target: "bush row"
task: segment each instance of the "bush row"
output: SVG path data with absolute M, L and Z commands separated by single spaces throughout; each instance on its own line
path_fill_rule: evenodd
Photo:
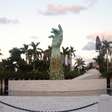
M 30 80 L 28 79 L 33 80 L 48 80 L 49 79 L 49 75 L 50 74 L 46 73 L 41 72 L 43 73 L 39 72 L 38 73 L 36 72 L 22 72 L 24 73 L 20 72 L 11 72 L 7 71 L 3 71 L 1 72 L 0 73 L 0 80 L 6 79 L 15 80 Z

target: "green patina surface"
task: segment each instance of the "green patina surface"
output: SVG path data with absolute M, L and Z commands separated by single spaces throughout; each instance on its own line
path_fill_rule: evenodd
M 63 39 L 63 31 L 61 25 L 58 25 L 58 27 L 59 29 L 52 28 L 51 34 L 52 33 L 54 34 L 48 37 L 51 38 L 52 38 L 52 50 L 51 54 L 50 67 L 50 79 L 53 80 L 60 80 L 64 79 L 63 67 L 62 64 L 60 51 L 60 47 L 62 43 Z

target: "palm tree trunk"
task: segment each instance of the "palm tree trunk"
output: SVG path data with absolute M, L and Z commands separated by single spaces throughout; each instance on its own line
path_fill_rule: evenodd
M 108 66 L 109 68 L 108 56 L 108 50 L 107 52 L 106 58 L 107 60 L 107 73 L 109 69 Z
M 1 86 L 0 91 L 0 95 L 3 95 L 3 80 L 1 78 L 1 85 L 0 83 Z
M 34 60 L 33 65 L 33 71 L 37 70 L 36 69 L 36 62 Z
M 107 94 L 111 95 L 110 84 L 110 77 L 107 77 Z
M 107 94 L 111 95 L 110 94 L 111 91 L 110 90 L 110 77 L 107 77 Z M 108 66 L 109 68 L 108 56 L 108 49 L 107 51 L 106 57 L 107 61 L 107 71 L 108 73 L 109 69 Z
M 4 82 L 4 95 L 8 95 L 8 79 L 5 79 Z

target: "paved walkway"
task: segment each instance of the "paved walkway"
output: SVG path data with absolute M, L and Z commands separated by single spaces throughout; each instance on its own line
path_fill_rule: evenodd
M 53 97 L 48 96 L 42 97 L 41 96 L 35 97 L 37 96 L 28 97 L 18 96 L 20 97 L 12 96 L 0 96 L 0 101 L 2 101 L 11 105 L 27 109 L 32 110 L 48 112 L 53 112 L 67 110 L 78 108 L 91 104 L 98 101 L 98 96 L 89 96 L 73 97 L 75 96 L 70 97 L 60 96 L 62 97 L 51 96 Z M 26 111 L 15 109 L 6 105 L 0 103 L 0 112 L 26 112 Z M 71 111 L 74 112 L 98 112 L 97 110 L 98 104 L 94 104 L 96 105 L 93 105 L 89 107 L 85 108 L 81 110 L 75 111 Z
M 96 69 L 91 69 L 89 70 L 85 73 L 82 75 L 78 77 L 73 79 L 73 80 L 80 79 L 100 79 L 101 77 L 101 73 Z

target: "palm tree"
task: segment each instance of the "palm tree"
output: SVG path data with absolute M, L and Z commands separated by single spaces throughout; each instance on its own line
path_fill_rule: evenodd
M 71 46 L 70 46 L 68 58 L 68 63 L 70 67 L 72 64 L 72 56 L 75 57 L 75 53 L 73 53 L 77 50 L 73 50 L 75 49 Z
M 1 88 L 0 93 L 1 91 L 1 96 L 3 93 L 3 80 L 1 78 L 0 82 Z M 1 50 L 0 48 L 0 55 L 2 55 Z
M 33 42 L 32 41 L 30 45 L 32 46 L 32 52 L 33 64 L 33 70 L 37 69 L 36 68 L 36 65 L 35 64 L 38 59 L 39 61 L 39 58 L 42 57 L 41 53 L 42 49 L 38 48 L 37 48 L 40 43 L 40 42 L 35 43 Z
M 33 60 L 35 61 L 38 57 L 37 58 L 38 54 L 37 48 L 38 50 L 37 46 L 41 43 L 39 42 L 35 43 L 33 42 L 32 41 L 30 45 L 32 46 L 32 50 Z
M 28 64 L 31 64 L 32 62 L 32 56 L 33 54 L 32 49 L 28 49 L 27 54 L 28 52 L 27 56 L 28 54 Z
M 83 68 L 84 68 L 85 62 L 82 58 L 77 58 L 75 64 L 74 64 L 76 69 L 78 69 L 79 73 L 80 73 Z
M 26 63 L 28 63 L 28 47 L 30 47 L 26 44 L 23 44 L 23 48 L 20 48 L 23 54 L 25 54 L 26 59 Z
M 112 47 L 111 46 L 112 42 L 110 42 L 106 40 L 104 40 L 104 42 L 103 40 L 101 44 L 100 42 L 100 48 L 97 50 L 99 50 L 99 54 L 98 58 L 100 67 L 100 71 L 105 75 L 105 74 L 108 76 L 104 76 L 107 78 L 107 88 L 111 89 L 110 88 L 110 75 L 109 75 L 111 72 L 110 65 L 109 67 L 110 63 L 112 63 L 109 59 L 111 57 L 112 53 Z M 107 93 L 110 94 L 110 90 L 107 89 Z
M 64 66 L 68 66 L 69 70 L 71 68 L 72 62 L 72 56 L 76 57 L 75 56 L 75 53 L 73 53 L 77 50 L 74 50 L 74 49 L 71 45 L 69 49 L 69 47 L 64 48 L 63 46 L 62 48 L 63 62 Z
M 63 46 L 62 48 L 62 52 L 61 53 L 63 57 L 63 62 L 64 66 L 68 65 L 68 59 L 69 51 L 69 47 L 64 48 Z
M 43 53 L 43 61 L 48 62 L 50 62 L 51 52 L 52 47 L 50 46 L 48 46 L 48 49 L 44 50 Z
M 111 51 L 112 53 L 111 49 L 110 42 L 109 42 L 105 40 L 106 41 L 101 42 L 103 43 L 101 51 L 102 50 L 105 57 L 106 55 L 106 70 L 108 73 L 109 69 L 109 59 L 111 55 Z
M 106 60 L 106 71 L 107 73 L 110 72 L 109 65 L 109 56 L 111 56 L 111 52 L 112 54 L 110 43 L 112 42 L 109 42 L 105 40 L 104 42 L 103 40 L 103 49 L 105 50 Z M 107 76 L 107 89 L 110 89 L 110 76 Z M 110 90 L 107 90 L 107 93 L 110 94 Z

